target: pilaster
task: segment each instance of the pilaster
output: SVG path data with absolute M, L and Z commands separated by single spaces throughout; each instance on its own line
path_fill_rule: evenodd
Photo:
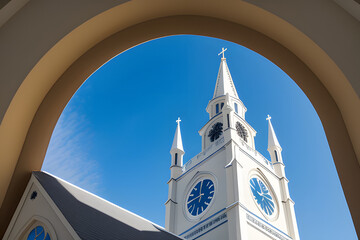
M 247 240 L 246 216 L 242 213 L 238 203 L 241 203 L 241 195 L 243 195 L 242 190 L 242 186 L 244 186 L 242 174 L 243 168 L 237 160 L 236 158 L 235 149 L 236 145 L 231 141 L 229 145 L 226 147 L 227 165 L 225 166 L 227 187 L 227 204 L 228 208 L 227 210 L 228 218 L 228 222 L 229 240 Z
M 168 199 L 165 204 L 166 208 L 165 223 L 165 229 L 173 233 L 175 233 L 176 229 L 175 230 L 176 225 L 175 218 L 177 204 L 176 200 L 177 184 L 176 180 L 172 178 L 168 181 L 169 190 L 168 193 Z

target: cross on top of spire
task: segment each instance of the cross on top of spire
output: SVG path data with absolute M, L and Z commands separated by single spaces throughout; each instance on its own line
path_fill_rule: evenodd
M 218 57 L 221 53 L 222 55 L 222 59 L 225 59 L 224 54 L 225 51 L 227 51 L 227 48 L 222 48 L 222 50 L 218 55 Z
M 176 121 L 178 125 L 179 125 L 179 124 L 181 121 L 179 116 L 178 119 Z
M 270 120 L 271 118 L 270 114 L 269 116 L 268 114 L 266 120 Z

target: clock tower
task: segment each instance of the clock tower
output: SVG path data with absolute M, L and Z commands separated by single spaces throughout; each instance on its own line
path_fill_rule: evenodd
M 278 141 L 269 116 L 268 117 L 268 150 L 270 154 L 271 160 L 267 159 L 255 149 L 256 130 L 245 120 L 246 107 L 239 98 L 224 55 L 225 49 L 218 55 L 222 55 L 213 97 L 209 102 L 206 110 L 209 115 L 209 120 L 199 131 L 202 141 L 202 151 L 184 164 L 183 159 L 184 152 L 180 130 L 180 119 L 177 120 L 177 126 L 171 152 L 171 177 L 168 182 L 169 188 L 168 199 L 166 203 L 166 210 L 165 229 L 186 239 L 215 240 L 221 239 L 238 240 L 265 239 L 298 240 L 299 236 L 294 209 L 294 202 L 290 197 L 288 186 L 289 181 L 285 175 L 285 167 L 281 153 L 282 149 Z

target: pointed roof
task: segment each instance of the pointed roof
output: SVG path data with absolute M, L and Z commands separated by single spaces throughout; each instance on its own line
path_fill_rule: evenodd
M 271 118 L 268 114 L 268 117 L 265 119 L 268 120 L 268 150 L 271 147 L 275 146 L 281 148 L 281 147 L 278 141 L 272 125 L 271 122 Z
M 214 98 L 228 94 L 233 97 L 238 98 L 238 95 L 234 84 L 227 64 L 226 59 L 224 56 L 224 51 L 226 51 L 226 49 L 222 49 L 224 50 L 219 54 L 223 54 L 223 58 L 222 56 L 218 74 L 214 93 L 213 98 Z
M 166 240 L 176 240 L 181 238 L 165 230 L 161 227 L 145 219 L 103 199 L 50 174 L 40 171 L 36 171 L 32 173 L 47 193 L 56 206 L 80 238 L 81 239 L 92 240 L 105 239 L 114 240 L 118 239 L 139 240 L 153 239 Z
M 176 149 L 178 149 L 182 151 L 183 153 L 184 151 L 182 141 L 180 129 L 180 123 L 181 121 L 179 117 L 177 121 L 176 119 L 177 125 L 177 126 L 173 142 L 172 146 L 170 151 L 172 151 Z

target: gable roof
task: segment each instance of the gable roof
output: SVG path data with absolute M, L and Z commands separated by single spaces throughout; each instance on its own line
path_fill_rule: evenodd
M 132 240 L 139 239 L 176 240 L 183 239 L 173 234 L 168 232 L 161 227 L 147 220 L 86 191 L 50 174 L 36 170 L 33 174 L 69 223 L 81 239 L 92 240 L 113 240 L 117 239 Z

